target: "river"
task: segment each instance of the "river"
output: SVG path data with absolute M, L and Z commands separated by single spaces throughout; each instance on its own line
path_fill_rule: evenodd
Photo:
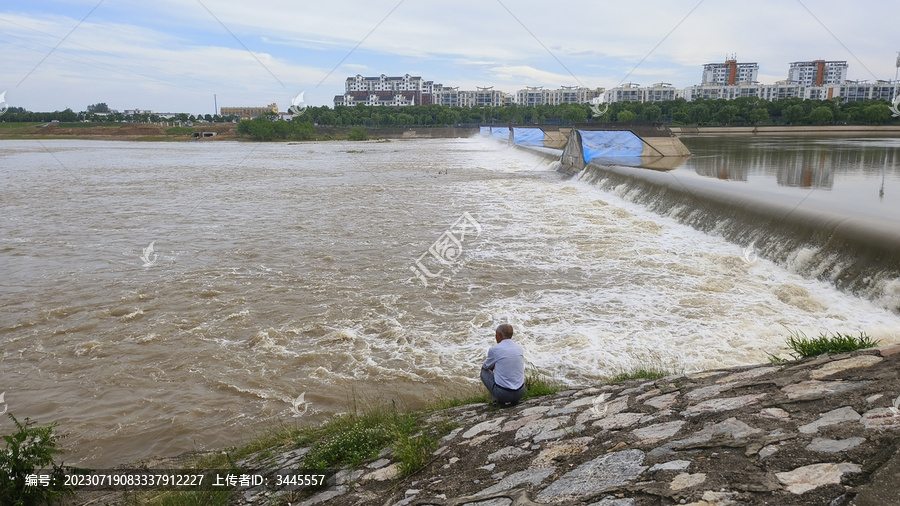
M 1 410 L 42 423 L 59 422 L 66 464 L 105 467 L 146 457 L 235 445 L 273 426 L 316 422 L 360 404 L 393 400 L 410 408 L 472 387 L 497 323 L 512 322 L 531 367 L 565 384 L 582 384 L 640 365 L 657 364 L 678 372 L 767 361 L 767 352 L 786 354 L 783 342 L 789 331 L 867 333 L 885 343 L 900 342 L 900 318 L 889 300 L 860 296 L 778 258 L 748 257 L 746 246 L 681 222 L 677 213 L 656 213 L 623 186 L 608 188 L 559 174 L 551 162 L 484 138 L 378 142 L 272 143 L 201 142 L 154 143 L 59 140 L 0 142 L 0 393 L 6 392 Z M 700 153 L 675 173 L 705 178 L 716 172 L 709 156 L 730 156 L 700 142 L 691 148 Z M 900 190 L 900 171 L 894 161 L 885 171 L 884 201 L 895 202 Z M 882 177 L 869 167 L 847 171 L 849 180 Z M 821 183 L 835 190 L 844 184 L 844 172 L 836 171 Z M 877 189 L 865 187 L 865 213 L 871 212 Z M 11 420 L 1 419 L 0 434 L 12 433 Z

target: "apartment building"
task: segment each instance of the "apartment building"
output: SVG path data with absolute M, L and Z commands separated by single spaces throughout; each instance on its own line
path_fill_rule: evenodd
M 345 93 L 334 97 L 334 105 L 354 106 L 359 103 L 374 106 L 397 106 L 428 105 L 432 103 L 433 82 L 424 80 L 420 77 L 407 74 L 400 77 L 390 77 L 383 74 L 377 77 L 366 77 L 359 75 L 347 78 L 345 82 Z
M 437 84 L 432 86 L 432 104 L 450 107 L 456 107 L 460 106 L 460 92 L 459 87 L 447 87 Z
M 806 86 L 783 81 L 775 84 L 761 84 L 711 85 L 692 86 L 684 89 L 681 93 L 681 97 L 688 101 L 692 101 L 696 99 L 718 99 L 731 100 L 744 97 L 755 97 L 767 100 L 775 100 L 798 97 L 803 98 L 810 98 L 806 96 L 810 91 Z
M 832 84 L 839 85 L 846 81 L 847 77 L 848 66 L 847 61 L 835 61 L 816 60 L 810 61 L 794 62 L 790 63 L 788 74 L 788 81 L 792 83 L 799 84 L 806 86 L 820 86 Z
M 605 102 L 611 103 L 622 102 L 656 102 L 676 99 L 679 95 L 678 90 L 669 83 L 660 82 L 648 87 L 642 87 L 636 83 L 628 83 L 606 90 L 605 95 Z
M 877 99 L 891 101 L 900 94 L 900 82 L 892 81 L 878 80 L 872 83 L 866 82 L 850 81 L 846 81 L 838 85 L 833 85 L 822 87 L 829 90 L 829 95 L 825 98 L 839 97 L 843 102 L 847 102 Z
M 538 86 L 528 86 L 515 92 L 514 104 L 526 106 L 571 104 L 589 103 L 596 98 L 602 96 L 606 88 L 593 88 L 569 86 L 563 86 L 557 89 L 548 89 Z
M 493 87 L 478 87 L 474 90 L 461 90 L 457 87 L 446 86 L 432 81 L 426 81 L 421 77 L 407 74 L 401 77 L 390 77 L 383 74 L 377 77 L 367 77 L 360 75 L 347 78 L 345 82 L 345 94 L 333 97 L 334 106 L 352 106 L 359 104 L 374 106 L 392 106 L 396 107 L 432 104 L 453 107 L 501 107 L 513 104 L 528 105 L 556 105 L 572 103 L 588 103 L 605 92 L 604 88 L 595 88 L 564 86 L 557 89 L 546 89 L 542 87 L 528 87 L 513 94 L 508 94 Z
M 702 74 L 701 85 L 734 85 L 744 83 L 752 83 L 756 82 L 759 68 L 758 63 L 740 63 L 735 59 L 729 59 L 722 63 L 709 63 L 704 65 Z
M 278 114 L 279 110 L 276 103 L 272 103 L 265 107 L 220 107 L 220 115 L 225 116 L 234 115 L 242 117 L 246 117 L 253 118 L 266 113 L 271 112 Z
M 460 107 L 503 107 L 506 103 L 506 94 L 501 91 L 492 89 L 494 87 L 476 87 L 475 91 L 463 91 L 459 92 L 459 103 Z

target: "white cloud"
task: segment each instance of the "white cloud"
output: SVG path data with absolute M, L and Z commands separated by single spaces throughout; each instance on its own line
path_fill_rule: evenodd
M 552 87 L 563 85 L 613 86 L 624 80 L 648 84 L 663 81 L 682 88 L 699 82 L 702 64 L 724 60 L 726 54 L 737 53 L 739 61 L 759 62 L 761 83 L 785 78 L 790 61 L 814 59 L 848 60 L 851 79 L 891 79 L 894 75 L 895 48 L 885 47 L 884 33 L 895 33 L 893 16 L 877 14 L 884 6 L 873 0 L 858 1 L 851 9 L 836 0 L 799 3 L 770 0 L 740 3 L 705 0 L 689 15 L 699 2 L 647 0 L 639 5 L 568 0 L 551 4 L 536 0 L 506 1 L 462 0 L 449 5 L 406 1 L 385 19 L 398 2 L 354 0 L 314 6 L 283 0 L 197 2 L 193 0 L 161 0 L 151 3 L 129 0 L 105 3 L 79 25 L 81 19 L 96 3 L 72 0 L 63 14 L 38 10 L 24 0 L 13 0 L 0 8 L 0 42 L 5 62 L 1 86 L 30 110 L 54 110 L 68 105 L 78 109 L 98 101 L 129 103 L 129 107 L 193 110 L 215 93 L 230 104 L 289 103 L 289 98 L 305 88 L 310 105 L 330 104 L 333 95 L 342 93 L 344 78 L 359 73 L 368 75 L 413 73 L 449 86 L 491 86 L 511 92 L 527 84 Z M 75 26 L 69 38 L 20 86 L 15 85 Z

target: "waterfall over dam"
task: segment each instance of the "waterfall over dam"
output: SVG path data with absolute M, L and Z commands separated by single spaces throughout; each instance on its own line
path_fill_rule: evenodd
M 662 127 L 655 130 L 651 127 L 607 130 L 566 129 L 566 143 L 560 146 L 560 134 L 539 136 L 540 128 L 511 128 L 498 132 L 495 127 L 489 134 L 500 141 L 507 135 L 511 144 L 541 153 L 544 157 L 558 156 L 558 170 L 707 233 L 718 235 L 744 248 L 749 262 L 758 256 L 777 263 L 809 278 L 820 279 L 900 313 L 900 217 L 893 200 L 883 203 L 886 174 L 894 176 L 888 182 L 900 180 L 900 162 L 893 139 L 878 141 L 886 144 L 881 148 L 859 142 L 843 141 L 803 140 L 787 141 L 783 138 L 743 140 L 732 138 L 690 142 L 703 150 L 692 159 L 687 146 Z M 878 203 L 868 196 L 849 193 L 864 184 L 877 186 L 877 168 L 882 171 Z M 753 170 L 774 173 L 773 178 L 747 177 Z M 854 178 L 836 190 L 835 175 Z M 852 150 L 858 145 L 861 153 Z

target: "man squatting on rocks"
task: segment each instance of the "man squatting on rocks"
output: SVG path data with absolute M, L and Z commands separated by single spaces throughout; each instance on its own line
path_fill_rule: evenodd
M 489 350 L 481 371 L 481 380 L 488 390 L 492 398 L 492 403 L 499 406 L 507 405 L 509 406 L 516 405 L 525 393 L 524 350 L 520 345 L 512 341 L 513 329 L 510 324 L 500 324 L 495 332 L 496 345 L 492 346 Z

